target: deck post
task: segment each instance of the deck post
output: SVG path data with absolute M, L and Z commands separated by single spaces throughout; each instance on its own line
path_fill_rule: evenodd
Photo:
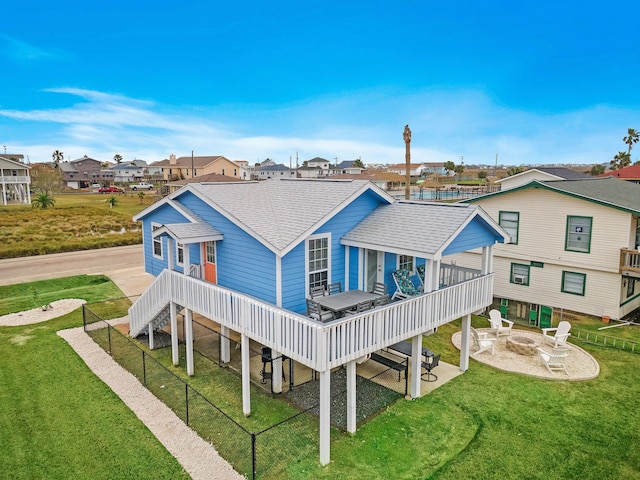
M 355 433 L 356 429 L 356 410 L 357 406 L 356 399 L 356 360 L 348 362 L 346 365 L 347 397 L 347 431 L 350 433 Z
M 155 349 L 154 348 L 153 326 L 153 322 L 150 322 L 148 326 L 149 348 L 151 350 Z
M 179 365 L 179 339 L 177 318 L 176 305 L 172 300 L 169 304 L 170 311 L 171 335 L 172 361 L 173 365 L 175 366 Z
M 492 272 L 493 264 L 492 266 L 493 260 L 493 244 L 488 246 L 484 246 L 482 249 L 481 274 L 488 274 Z
M 421 388 L 422 344 L 422 335 L 420 334 L 412 338 L 411 370 L 411 378 L 410 395 L 412 399 L 420 398 Z
M 469 361 L 469 355 L 470 347 L 469 342 L 470 338 L 471 314 L 467 314 L 462 318 L 461 331 L 460 365 L 460 370 L 464 372 L 468 369 Z
M 221 358 L 222 363 L 228 363 L 230 360 L 230 331 L 229 327 L 221 326 L 220 332 L 221 336 L 220 340 Z
M 242 359 L 241 364 L 242 392 L 242 398 L 243 412 L 245 416 L 250 416 L 251 412 L 250 393 L 250 338 L 242 332 L 241 337 L 241 355 Z
M 185 324 L 185 343 L 186 353 L 187 375 L 191 377 L 194 373 L 193 335 L 193 331 L 192 310 L 187 308 L 184 320 Z
M 320 446 L 320 464 L 324 466 L 330 463 L 330 459 L 330 379 L 331 373 L 330 369 L 328 369 L 320 372 L 320 377 L 319 381 L 320 385 L 320 398 L 319 413 L 320 435 L 319 448 Z
M 283 367 L 282 354 L 273 349 L 272 356 L 272 373 L 271 377 L 272 381 L 272 389 L 273 393 L 282 393 L 282 377 Z

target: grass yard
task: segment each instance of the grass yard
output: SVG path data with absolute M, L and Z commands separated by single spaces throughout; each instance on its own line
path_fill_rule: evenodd
M 289 461 L 276 478 L 427 479 L 518 479 L 527 478 L 554 479 L 640 479 L 640 432 L 636 402 L 640 395 L 637 372 L 640 368 L 640 355 L 581 343 L 600 362 L 600 377 L 586 382 L 550 381 L 499 371 L 471 359 L 469 371 L 424 397 L 413 401 L 398 400 L 351 435 L 332 432 L 331 465 L 319 467 L 317 448 L 306 448 L 318 440 L 304 435 L 308 428 L 273 430 L 273 449 Z M 55 331 L 82 323 L 79 312 L 33 327 L 0 327 L 0 355 L 3 360 L 0 395 L 0 471 L 12 473 L 12 478 L 179 478 L 184 474 L 175 461 L 108 389 L 92 375 Z M 205 361 L 197 363 L 196 376 L 188 381 L 253 431 L 271 424 L 295 411 L 288 404 L 252 390 L 252 417 L 242 419 L 239 379 L 213 364 L 207 369 Z M 449 340 L 460 325 L 458 321 L 440 328 L 436 334 L 424 339 L 431 349 L 442 353 L 443 361 L 457 364 L 460 355 Z M 640 341 L 640 328 L 627 325 L 610 333 Z M 0 298 L 19 295 L 33 285 L 0 288 Z M 596 329 L 599 325 L 595 319 L 571 320 L 574 328 Z M 486 327 L 486 319 L 473 317 L 474 327 Z M 96 298 L 104 297 L 103 285 L 96 285 Z M 158 354 L 169 364 L 168 351 Z M 183 367 L 174 371 L 184 377 Z
M 138 223 L 132 221 L 132 216 L 151 204 L 152 200 L 150 194 L 141 202 L 136 194 L 115 194 L 119 204 L 111 209 L 106 201 L 112 195 L 106 194 L 87 193 L 83 194 L 60 194 L 55 196 L 55 207 L 44 210 L 32 208 L 26 205 L 12 205 L 0 207 L 0 259 L 52 253 L 137 244 L 143 242 Z

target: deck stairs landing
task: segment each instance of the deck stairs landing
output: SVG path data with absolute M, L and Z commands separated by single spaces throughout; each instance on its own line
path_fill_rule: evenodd
M 166 325 L 170 323 L 171 318 L 170 303 L 169 303 L 147 324 L 147 328 L 141 331 L 138 335 L 147 334 L 148 332 L 148 325 L 152 326 L 153 331 L 159 331 L 163 329 Z M 182 305 L 174 304 L 175 311 L 176 315 L 180 313 L 184 308 Z

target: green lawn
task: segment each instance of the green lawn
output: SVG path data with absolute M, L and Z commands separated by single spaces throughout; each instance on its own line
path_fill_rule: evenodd
M 469 371 L 422 398 L 412 401 L 400 400 L 362 426 L 353 436 L 332 431 L 331 465 L 319 467 L 317 450 L 302 448 L 312 441 L 285 428 L 272 430 L 274 436 L 290 436 L 274 445 L 283 458 L 289 459 L 287 470 L 277 478 L 396 479 L 432 478 L 441 479 L 483 478 L 600 479 L 640 479 L 640 425 L 636 405 L 640 390 L 636 372 L 640 369 L 640 355 L 581 343 L 600 362 L 601 374 L 597 379 L 583 382 L 548 381 L 495 370 L 472 359 Z M 119 400 L 86 367 L 55 331 L 82 324 L 78 311 L 56 320 L 38 325 L 0 328 L 0 358 L 4 359 L 0 375 L 0 472 L 11 472 L 11 478 L 175 478 L 183 475 L 181 468 Z M 204 363 L 197 365 L 196 376 L 189 381 L 234 415 L 241 410 L 238 379 L 212 364 L 209 371 Z M 252 399 L 253 416 L 243 420 L 252 432 L 294 411 L 288 404 L 254 392 Z M 444 361 L 457 364 L 459 355 L 449 340 L 460 324 L 456 321 L 425 340 L 429 347 L 442 353 Z M 619 327 L 614 334 L 639 340 L 639 327 Z M 10 287 L 16 297 L 33 286 L 0 287 L 0 298 L 5 298 Z M 95 285 L 96 295 L 92 300 L 104 295 L 103 285 Z M 486 319 L 474 317 L 474 326 L 486 326 Z M 597 322 L 585 319 L 584 328 L 597 328 Z M 286 440 L 297 448 L 281 448 Z M 582 328 L 576 320 L 573 328 Z

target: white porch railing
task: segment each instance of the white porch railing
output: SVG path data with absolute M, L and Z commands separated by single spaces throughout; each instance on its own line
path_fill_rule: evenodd
M 21 183 L 21 184 L 30 183 L 30 177 L 28 176 L 0 176 L 0 183 L 8 184 L 12 184 Z
M 440 267 L 440 286 L 449 286 L 468 281 L 483 275 L 480 270 L 450 264 L 442 263 Z
M 155 316 L 171 301 L 213 320 L 318 371 L 336 367 L 397 342 L 432 330 L 457 318 L 481 310 L 492 302 L 493 274 L 486 275 L 455 285 L 325 324 L 321 324 L 306 317 L 237 292 L 165 269 L 149 288 L 129 310 L 131 336 L 137 336 Z
M 640 250 L 636 250 L 626 249 L 622 248 L 620 255 L 620 266 L 619 273 L 636 277 L 640 276 Z

